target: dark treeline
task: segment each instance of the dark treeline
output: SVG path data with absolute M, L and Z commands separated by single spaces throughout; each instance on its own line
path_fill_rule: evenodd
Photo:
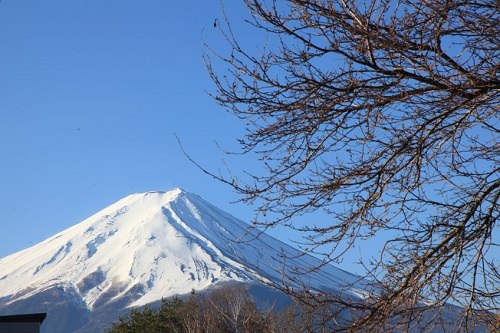
M 335 320 L 330 312 L 325 309 L 320 309 L 302 304 L 293 303 L 288 307 L 282 310 L 276 310 L 272 306 L 265 309 L 259 309 L 255 301 L 243 287 L 229 287 L 216 290 L 208 295 L 201 295 L 193 292 L 188 298 L 183 299 L 177 296 L 162 300 L 158 309 L 147 306 L 141 309 L 133 309 L 128 316 L 120 318 L 106 333 L 246 333 L 270 333 L 327 332 L 335 324 Z

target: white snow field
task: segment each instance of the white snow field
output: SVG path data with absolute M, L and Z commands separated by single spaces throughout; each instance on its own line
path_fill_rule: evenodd
M 301 256 L 299 251 L 268 235 L 261 234 L 256 238 L 257 230 L 249 232 L 249 225 L 215 207 L 198 196 L 178 189 L 165 192 L 152 192 L 130 195 L 104 209 L 82 222 L 59 233 L 32 247 L 0 259 L 0 298 L 6 303 L 24 299 L 49 288 L 59 286 L 67 290 L 75 290 L 90 311 L 102 295 L 115 299 L 134 293 L 128 306 L 140 306 L 172 295 L 188 293 L 193 289 L 202 290 L 222 281 L 267 281 L 282 282 L 282 271 L 292 272 L 296 268 L 303 270 L 320 264 L 319 259 L 306 255 Z M 320 270 L 301 275 L 305 286 L 314 289 L 334 289 L 351 296 L 367 294 L 368 283 L 359 277 L 329 265 L 324 265 Z

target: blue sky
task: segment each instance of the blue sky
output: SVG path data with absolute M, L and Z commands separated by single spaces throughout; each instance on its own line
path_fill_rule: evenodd
M 244 133 L 244 124 L 216 104 L 207 94 L 213 87 L 203 61 L 204 42 L 217 50 L 223 50 L 226 45 L 214 22 L 223 20 L 221 5 L 218 0 L 195 0 L 177 1 L 159 0 L 137 1 L 122 0 L 50 1 L 26 0 L 21 1 L 3 0 L 0 4 L 0 166 L 0 258 L 28 247 L 84 219 L 128 194 L 153 190 L 168 190 L 177 186 L 196 194 L 245 221 L 253 217 L 252 208 L 241 204 L 231 204 L 239 198 L 230 188 L 207 176 L 184 157 L 175 136 L 179 136 L 190 155 L 210 170 L 224 170 L 226 165 L 237 172 L 256 167 L 251 157 L 228 158 L 214 142 L 229 150 L 236 148 L 236 139 Z M 240 40 L 258 44 L 258 36 L 242 22 L 247 13 L 241 1 L 226 1 L 225 9 Z M 296 236 L 281 230 L 275 230 L 270 233 L 287 242 Z M 348 259 L 339 267 L 352 271 L 357 269 Z
M 69 1 L 65 0 L 35 1 L 5 1 L 0 2 L 0 136 L 1 171 L 0 176 L 0 257 L 29 246 L 87 217 L 111 203 L 130 193 L 179 187 L 198 194 L 224 209 L 243 218 L 251 216 L 250 208 L 228 204 L 236 198 L 230 189 L 204 175 L 183 156 L 175 138 L 175 133 L 180 137 L 186 149 L 197 159 L 211 168 L 217 168 L 225 157 L 215 145 L 215 141 L 232 146 L 243 127 L 234 118 L 214 103 L 207 93 L 212 87 L 203 62 L 204 41 L 216 47 L 221 41 L 220 33 L 212 26 L 215 18 L 221 17 L 221 6 L 217 0 L 175 1 L 158 0 L 146 1 Z M 237 18 L 245 11 L 238 0 L 226 10 Z

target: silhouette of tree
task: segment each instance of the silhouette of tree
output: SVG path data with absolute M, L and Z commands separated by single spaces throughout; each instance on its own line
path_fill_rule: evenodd
M 353 308 L 356 315 L 346 329 L 372 331 L 387 330 L 389 326 L 409 331 L 412 322 L 437 312 L 448 302 L 461 305 L 464 310 L 458 322 L 464 329 L 474 327 L 478 315 L 496 320 L 491 314 L 499 310 L 498 224 L 500 187 L 499 100 L 500 19 L 498 3 L 492 0 L 466 1 L 369 0 L 365 1 L 334 0 L 244 0 L 252 18 L 249 22 L 255 29 L 266 34 L 267 45 L 257 51 L 235 36 L 228 21 L 218 23 L 232 50 L 226 55 L 207 56 L 207 68 L 216 87 L 214 99 L 247 123 L 246 133 L 240 140 L 242 153 L 256 153 L 266 171 L 250 176 L 221 176 L 205 171 L 234 188 L 245 202 L 256 205 L 256 226 L 284 225 L 304 233 L 306 251 L 320 255 L 328 262 L 341 261 L 345 252 L 371 238 L 387 239 L 377 253 L 365 263 L 367 277 L 377 282 L 378 289 L 364 299 L 350 303 L 333 295 L 321 295 L 320 301 Z M 302 225 L 294 223 L 296 217 L 319 210 L 329 212 L 331 219 L 326 223 Z

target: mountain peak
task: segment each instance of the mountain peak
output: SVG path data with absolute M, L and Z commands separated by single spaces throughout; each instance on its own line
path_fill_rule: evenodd
M 177 187 L 175 187 L 167 191 L 162 191 L 156 190 L 148 191 L 140 193 L 137 193 L 137 195 L 141 195 L 145 196 L 150 195 L 164 195 L 177 196 L 182 195 L 187 193 L 184 189 Z
M 175 187 L 177 188 L 173 188 L 170 190 L 166 191 L 154 190 L 143 192 L 139 192 L 129 195 L 118 201 L 117 202 L 117 203 L 123 200 L 133 200 L 145 197 L 163 197 L 167 199 L 175 200 L 177 197 L 182 196 L 187 194 L 189 192 L 187 192 L 181 188 Z
M 29 297 L 49 288 L 59 287 L 78 295 L 88 309 L 95 309 L 104 304 L 126 298 L 128 307 L 142 305 L 176 294 L 189 293 L 192 289 L 203 290 L 217 282 L 232 281 L 281 280 L 280 266 L 284 265 L 280 257 L 295 258 L 286 262 L 291 266 L 282 269 L 291 270 L 300 267 L 319 266 L 318 259 L 301 255 L 298 251 L 265 234 L 256 237 L 247 224 L 224 212 L 202 199 L 179 188 L 165 192 L 154 191 L 129 195 L 79 223 L 30 248 L 0 259 L 0 298 L 7 303 Z M 355 285 L 360 278 L 330 266 L 308 278 L 314 288 L 343 288 Z
M 216 247 L 225 244 L 228 230 L 237 226 L 241 221 L 221 227 L 220 220 L 229 219 L 214 207 L 200 199 L 193 203 L 182 189 L 176 188 L 166 192 L 154 191 L 129 195 L 83 221 L 28 249 L 0 259 L 0 296 L 10 296 L 13 300 L 31 295 L 54 284 L 76 289 L 88 307 L 93 308 L 104 294 L 118 298 L 125 295 L 133 288 L 142 290 L 131 305 L 142 305 L 172 294 L 188 292 L 193 289 L 204 289 L 215 281 L 230 280 L 247 280 L 251 278 L 241 266 L 225 255 Z M 245 226 L 240 225 L 239 229 L 243 230 Z

